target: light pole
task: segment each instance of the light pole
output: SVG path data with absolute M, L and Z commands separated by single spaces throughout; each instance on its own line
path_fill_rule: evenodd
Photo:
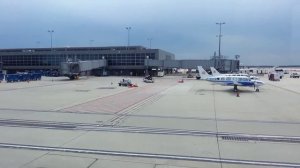
M 148 66 L 149 56 L 146 56 L 146 69 L 145 76 L 148 76 L 149 74 L 148 70 Z
M 107 73 L 104 65 L 102 75 L 105 76 L 107 76 Z M 102 56 L 102 60 L 105 60 L 106 63 L 105 57 L 106 56 Z M 112 86 L 112 81 L 111 84 Z
M 39 48 L 40 46 L 40 41 L 36 41 L 36 47 Z
M 90 40 L 89 42 L 89 46 L 92 47 L 93 47 L 93 44 L 94 40 Z
M 55 30 L 48 30 L 49 34 L 50 32 L 51 44 L 50 42 L 51 46 L 51 50 L 52 50 L 52 46 L 53 48 L 52 43 L 52 38 L 54 31 Z
M 65 50 L 66 62 L 71 62 L 68 57 L 67 48 L 70 46 L 65 46 Z
M 220 60 L 221 56 L 221 36 L 222 38 L 221 29 L 222 25 L 226 23 L 224 22 L 220 22 L 215 24 L 219 25 L 219 36 L 218 34 L 219 40 L 219 55 L 218 55 Z
M 149 49 L 151 49 L 152 41 L 154 39 L 151 38 L 146 39 L 149 41 Z
M 128 36 L 127 41 L 128 39 L 127 44 L 127 51 L 130 45 L 130 33 L 131 27 L 126 27 L 127 33 L 128 31 Z
M 93 44 L 94 40 L 90 40 L 89 43 L 89 59 L 92 60 L 94 60 L 90 58 L 92 57 L 91 54 L 92 56 L 91 51 L 91 47 L 93 47 Z

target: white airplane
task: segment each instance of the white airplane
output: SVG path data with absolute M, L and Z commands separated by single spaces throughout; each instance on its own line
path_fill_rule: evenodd
M 236 87 L 240 86 L 245 87 L 254 87 L 255 91 L 258 92 L 259 92 L 259 86 L 265 85 L 263 84 L 265 83 L 259 80 L 252 80 L 250 77 L 246 76 L 231 76 L 227 74 L 228 75 L 222 75 L 222 74 L 215 76 L 210 75 L 204 70 L 202 66 L 198 66 L 199 76 L 200 74 L 201 79 L 209 81 L 223 86 L 232 86 L 234 87 L 234 91 L 236 91 L 239 89 Z
M 251 76 L 247 74 L 240 73 L 236 74 L 222 74 L 217 71 L 214 67 L 210 67 L 211 71 L 213 76 L 225 75 L 226 76 L 241 76 L 248 77 L 252 80 L 259 80 L 259 78 L 255 76 Z

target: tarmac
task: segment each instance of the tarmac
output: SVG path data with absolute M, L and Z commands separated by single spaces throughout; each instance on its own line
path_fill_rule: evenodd
M 260 88 L 260 92 L 255 92 L 253 88 L 247 88 L 239 87 L 239 98 L 232 88 L 212 84 L 206 81 L 185 78 L 183 83 L 177 82 L 183 78 L 179 76 L 166 76 L 161 78 L 155 78 L 155 83 L 144 83 L 140 77 L 130 77 L 139 87 L 119 87 L 118 82 L 124 77 L 82 77 L 78 80 L 71 81 L 63 77 L 43 77 L 41 81 L 36 81 L 13 83 L 0 82 L 0 167 L 11 168 L 38 168 L 45 167 L 58 168 L 62 167 L 83 168 L 176 168 L 202 168 L 211 167 L 215 168 L 260 167 L 300 167 L 300 79 L 292 79 L 287 76 L 278 82 L 268 81 L 265 76 L 261 78 L 266 84 Z

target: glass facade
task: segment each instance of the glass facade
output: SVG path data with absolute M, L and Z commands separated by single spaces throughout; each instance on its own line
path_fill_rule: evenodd
M 59 65 L 61 61 L 65 60 L 65 57 L 61 55 L 2 55 L 0 58 L 1 62 L 3 62 L 3 66 L 55 66 Z
M 148 55 L 149 59 L 155 59 L 155 53 L 136 53 L 134 54 L 109 54 L 105 56 L 103 56 L 107 59 L 108 63 L 108 66 L 129 66 L 140 65 L 144 65 L 144 60 L 148 58 L 147 57 Z
M 147 55 L 149 59 L 155 59 L 155 53 L 150 53 L 146 52 L 148 53 L 130 53 L 122 54 L 124 53 L 116 54 L 51 54 L 47 53 L 43 54 L 25 54 L 19 53 L 13 54 L 11 53 L 6 55 L 1 53 L 0 58 L 0 62 L 3 62 L 3 66 L 59 66 L 60 62 L 64 62 L 68 59 L 85 61 L 86 60 L 96 60 L 105 58 L 108 62 L 108 66 L 127 66 L 144 65 L 144 60 L 147 59 Z
M 128 47 L 120 46 L 112 46 L 110 47 L 75 47 L 49 48 L 38 48 L 4 49 L 0 49 L 0 62 L 3 62 L 3 69 L 11 73 L 20 72 L 28 70 L 60 70 L 60 66 L 61 62 L 72 61 L 77 61 L 100 60 L 105 59 L 107 64 L 105 70 L 108 74 L 113 75 L 133 75 L 135 76 L 144 75 L 146 71 L 145 68 L 151 69 L 160 67 L 163 65 L 161 61 L 168 59 L 175 60 L 175 55 L 166 51 L 158 49 L 149 49 L 142 46 L 132 46 Z M 148 64 L 146 67 L 145 63 L 147 59 L 152 60 L 158 60 L 156 61 L 152 61 L 151 68 Z M 94 69 L 93 73 L 100 74 L 103 69 L 99 68 L 100 69 Z

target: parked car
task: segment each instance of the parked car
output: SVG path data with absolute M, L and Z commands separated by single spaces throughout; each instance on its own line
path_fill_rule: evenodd
M 299 78 L 300 76 L 298 73 L 292 73 L 290 76 L 290 78 Z

